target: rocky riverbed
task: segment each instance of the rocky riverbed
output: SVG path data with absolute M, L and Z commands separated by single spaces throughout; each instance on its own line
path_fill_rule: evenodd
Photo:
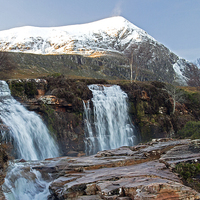
M 186 139 L 182 140 L 162 139 L 156 139 L 148 143 L 130 147 L 122 147 L 117 149 L 101 151 L 94 155 L 86 157 L 63 157 L 48 159 L 39 163 L 34 163 L 32 168 L 40 171 L 44 179 L 48 179 L 49 175 L 51 175 L 51 183 L 49 187 L 50 193 L 48 200 L 58 199 L 89 200 L 105 199 L 110 200 L 153 199 L 200 199 L 200 193 L 190 187 L 184 185 L 182 180 L 177 173 L 174 172 L 176 166 L 180 163 L 198 163 L 200 160 L 200 140 L 194 140 Z M 23 170 L 27 170 L 26 166 Z

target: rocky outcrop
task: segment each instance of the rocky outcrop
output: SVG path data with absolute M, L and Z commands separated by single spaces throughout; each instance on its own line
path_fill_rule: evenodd
M 102 199 L 117 200 L 146 199 L 200 199 L 200 193 L 187 186 L 184 185 L 178 174 L 172 172 L 177 164 L 183 162 L 199 162 L 199 154 L 194 150 L 199 142 L 188 140 L 156 139 L 151 142 L 144 144 L 140 144 L 133 147 L 123 147 L 116 149 L 99 152 L 95 155 L 87 157 L 64 157 L 45 160 L 40 165 L 34 164 L 32 168 L 38 170 L 42 173 L 43 177 L 48 177 L 47 174 L 50 174 L 53 179 L 49 187 L 51 194 L 48 199 L 66 199 L 77 200 Z M 177 151 L 177 149 L 184 149 L 184 154 L 180 158 L 181 151 Z

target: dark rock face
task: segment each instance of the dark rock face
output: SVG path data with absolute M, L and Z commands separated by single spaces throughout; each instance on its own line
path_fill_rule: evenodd
M 6 146 L 5 144 L 1 144 L 0 142 L 0 200 L 5 200 L 5 199 L 2 189 L 2 184 L 4 183 L 4 179 L 6 175 L 6 170 L 8 159 L 8 155 L 6 151 Z M 0 129 L 1 131 L 1 127 Z

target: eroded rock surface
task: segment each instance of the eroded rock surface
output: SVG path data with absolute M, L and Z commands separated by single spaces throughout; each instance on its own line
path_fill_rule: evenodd
M 44 160 L 39 164 L 34 164 L 33 169 L 39 170 L 45 179 L 49 173 L 53 179 L 49 187 L 50 193 L 49 200 L 56 199 L 90 200 L 106 199 L 110 200 L 161 199 L 200 199 L 200 195 L 198 192 L 187 186 L 183 185 L 182 181 L 175 172 L 173 174 L 173 169 L 175 165 L 174 161 L 181 162 L 198 162 L 199 156 L 199 140 L 188 140 L 157 139 L 146 144 L 142 144 L 132 147 L 122 147 L 117 149 L 101 151 L 95 155 L 84 157 L 63 157 Z M 180 157 L 181 153 L 182 148 L 182 157 Z

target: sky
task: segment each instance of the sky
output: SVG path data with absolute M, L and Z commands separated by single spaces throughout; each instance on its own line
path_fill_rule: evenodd
M 114 16 L 122 16 L 135 25 L 141 28 L 157 40 L 179 56 L 193 62 L 198 58 L 200 58 L 200 0 L 5 0 L 0 0 L 1 4 L 0 9 L 0 31 L 16 27 L 24 26 L 53 27 L 86 23 Z

